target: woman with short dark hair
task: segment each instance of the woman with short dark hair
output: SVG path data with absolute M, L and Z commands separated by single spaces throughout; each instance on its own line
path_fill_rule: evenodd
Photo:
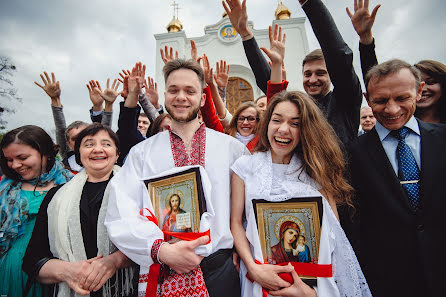
M 80 132 L 76 139 L 75 146 L 75 154 L 76 162 L 84 167 L 71 181 L 63 186 L 50 190 L 39 211 L 35 229 L 25 255 L 23 268 L 31 278 L 46 284 L 57 284 L 57 296 L 73 296 L 90 294 L 90 296 L 126 296 L 130 294 L 133 274 L 132 270 L 125 268 L 130 266 L 131 261 L 114 246 L 109 240 L 104 222 L 108 200 L 108 183 L 111 178 L 119 169 L 115 164 L 119 154 L 119 141 L 116 135 L 109 127 L 94 123 Z

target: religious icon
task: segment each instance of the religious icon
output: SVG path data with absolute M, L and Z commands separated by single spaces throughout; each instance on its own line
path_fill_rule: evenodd
M 231 24 L 223 26 L 220 30 L 220 38 L 224 41 L 230 41 L 234 40 L 237 36 L 237 32 Z
M 306 197 L 304 198 L 295 198 L 280 202 L 274 202 L 263 200 L 253 200 L 253 205 L 257 223 L 264 261 L 272 264 L 276 264 L 292 262 L 311 263 L 317 264 L 318 258 L 322 217 L 322 197 Z M 310 284 L 315 284 L 316 278 L 302 275 L 300 275 L 304 281 Z
M 158 222 L 159 227 L 162 231 L 179 232 L 199 232 L 201 214 L 206 211 L 206 205 L 201 184 L 200 172 L 198 168 L 191 168 L 191 169 L 164 177 L 145 181 L 148 189 Z M 175 238 L 165 233 L 165 240 L 171 242 L 178 241 Z

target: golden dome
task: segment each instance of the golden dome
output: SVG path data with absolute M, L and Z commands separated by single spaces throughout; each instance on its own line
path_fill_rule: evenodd
M 169 23 L 166 28 L 169 33 L 176 32 L 178 32 L 182 30 L 183 28 L 183 26 L 181 22 L 178 18 L 174 16 L 172 20 Z
M 291 11 L 280 1 L 275 11 L 276 20 L 287 19 L 289 19 L 291 15 Z

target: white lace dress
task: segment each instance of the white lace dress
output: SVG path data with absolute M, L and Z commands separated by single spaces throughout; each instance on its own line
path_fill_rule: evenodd
M 284 201 L 292 198 L 322 196 L 318 191 L 320 185 L 300 169 L 302 163 L 295 154 L 288 165 L 273 164 L 270 151 L 266 152 L 259 152 L 252 155 L 240 157 L 231 168 L 245 183 L 245 199 L 246 233 L 254 259 L 263 262 L 261 247 L 252 203 L 252 199 L 262 199 L 270 201 Z M 318 278 L 316 290 L 319 296 L 372 296 L 352 248 L 345 234 L 326 199 L 323 199 L 323 214 L 318 264 L 333 264 L 333 278 Z M 261 286 L 257 282 L 251 283 L 246 277 L 247 270 L 242 261 L 240 272 L 242 291 L 242 296 L 247 297 L 256 296 L 262 296 Z

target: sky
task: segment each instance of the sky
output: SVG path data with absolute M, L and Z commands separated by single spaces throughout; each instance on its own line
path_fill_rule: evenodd
M 98 80 L 104 88 L 107 78 L 117 78 L 121 68 L 129 69 L 137 60 L 147 64 L 149 76 L 155 73 L 155 58 L 159 51 L 155 46 L 154 34 L 166 33 L 166 26 L 173 17 L 172 1 L 148 0 L 89 0 L 67 1 L 45 0 L 36 1 L 22 0 L 0 0 L 0 55 L 9 57 L 17 69 L 11 79 L 18 90 L 18 95 L 23 98 L 22 103 L 10 102 L 0 96 L 1 104 L 16 108 L 15 114 L 0 115 L 8 122 L 6 131 L 25 124 L 39 125 L 53 135 L 54 128 L 49 97 L 33 81 L 41 82 L 39 76 L 43 71 L 54 72 L 62 90 L 61 97 L 67 124 L 75 120 L 90 121 L 88 111 L 91 105 L 85 84 L 91 79 Z M 380 1 L 370 0 L 370 11 L 376 4 L 381 4 L 373 30 L 376 42 L 376 50 L 379 62 L 397 57 L 413 64 L 423 59 L 434 59 L 446 64 L 445 20 L 446 2 L 442 0 L 404 0 Z M 187 37 L 198 37 L 204 35 L 204 27 L 218 22 L 224 11 L 220 0 L 175 0 L 179 5 L 179 18 L 183 24 Z M 357 75 L 362 79 L 359 61 L 358 38 L 345 11 L 347 5 L 353 12 L 353 0 L 323 0 L 330 11 L 343 37 L 354 53 L 354 62 Z M 248 17 L 254 24 L 254 29 L 266 29 L 273 20 L 278 0 L 247 0 Z M 282 1 L 292 12 L 291 18 L 305 16 L 297 0 Z M 320 48 L 309 23 L 305 21 L 310 50 Z M 114 126 L 115 130 L 119 111 L 118 98 L 114 106 Z

